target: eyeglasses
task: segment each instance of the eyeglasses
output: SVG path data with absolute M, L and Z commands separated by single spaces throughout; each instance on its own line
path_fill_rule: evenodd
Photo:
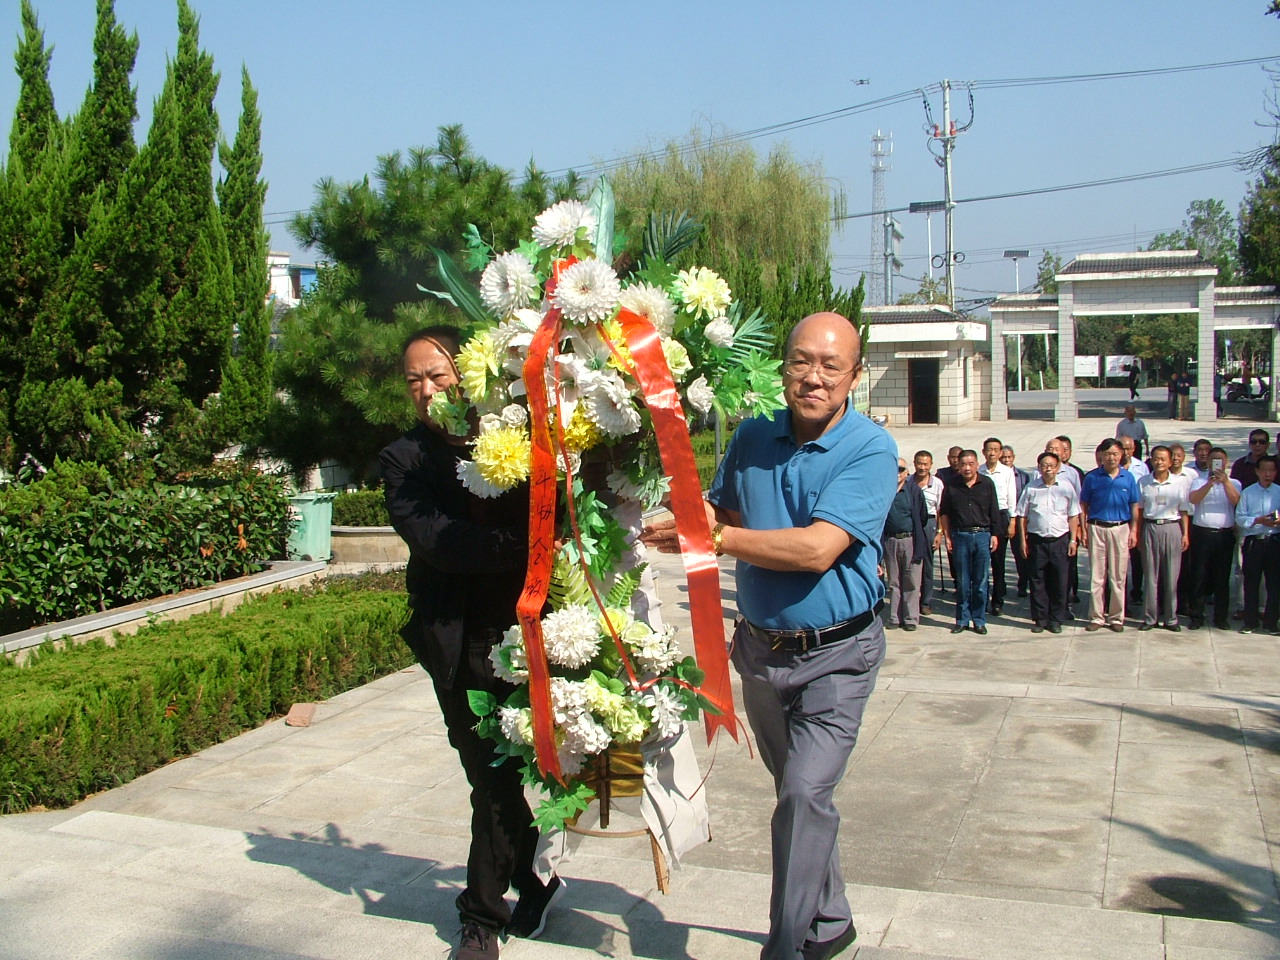
M 1269 439 L 1265 437 L 1259 438 L 1253 438 L 1248 442 L 1252 445 L 1262 444 L 1265 445 L 1269 443 Z
M 898 468 L 898 472 L 901 473 L 906 473 L 908 469 L 904 466 L 899 466 Z
M 825 387 L 830 388 L 835 386 L 856 369 L 856 366 L 844 370 L 829 364 L 818 364 L 802 359 L 788 359 L 783 361 L 783 370 L 785 374 L 801 381 L 816 369 L 820 383 Z

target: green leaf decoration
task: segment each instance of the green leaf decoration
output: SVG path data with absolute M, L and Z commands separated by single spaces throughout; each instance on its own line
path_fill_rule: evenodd
M 677 278 L 677 271 L 666 262 L 658 259 L 649 259 L 644 264 L 643 268 L 636 273 L 637 278 L 663 290 L 668 290 Z
M 705 672 L 698 666 L 692 657 L 686 657 L 676 668 L 675 673 L 681 679 L 694 686 L 701 686 L 705 681 Z
M 556 552 L 548 589 L 548 597 L 554 609 L 559 609 L 576 604 L 585 604 L 591 602 L 592 596 L 586 577 L 581 567 L 566 549 Z
M 646 260 L 657 260 L 669 263 L 683 251 L 695 243 L 702 229 L 702 224 L 689 218 L 686 211 L 678 213 L 667 211 L 660 213 L 653 211 L 649 216 L 643 242 L 643 255 Z
M 496 697 L 490 692 L 478 690 L 467 690 L 468 703 L 471 710 L 477 717 L 487 717 L 495 711 L 498 705 Z
M 643 563 L 620 575 L 610 589 L 605 599 L 605 606 L 621 609 L 625 609 L 629 607 L 631 599 L 640 583 L 642 574 L 648 564 Z
M 469 283 L 448 254 L 439 248 L 431 247 L 431 251 L 436 257 L 439 276 L 446 288 L 447 295 L 426 288 L 419 285 L 419 289 L 453 303 L 471 323 L 496 324 L 496 319 L 486 309 L 475 287 Z
M 493 255 L 493 249 L 480 235 L 477 226 L 469 222 L 463 236 L 468 252 L 465 264 L 468 271 L 481 271 L 486 267 Z
M 734 343 L 728 350 L 729 362 L 736 364 L 743 363 L 750 352 L 757 351 L 768 354 L 772 351 L 775 341 L 768 323 L 762 311 L 755 309 L 745 318 L 741 317 L 742 307 L 740 303 L 733 303 L 729 309 L 728 318 L 735 326 Z
M 588 201 L 588 205 L 596 219 L 595 235 L 591 239 L 598 258 L 607 262 L 612 262 L 614 243 L 615 197 L 607 177 L 601 175 Z

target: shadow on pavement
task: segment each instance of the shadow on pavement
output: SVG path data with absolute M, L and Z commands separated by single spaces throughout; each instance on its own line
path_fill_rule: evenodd
M 329 890 L 359 898 L 366 914 L 432 925 L 441 939 L 450 943 L 459 925 L 454 900 L 466 879 L 464 866 L 443 866 L 439 861 L 396 854 L 379 843 L 356 844 L 331 822 L 320 837 L 296 833 L 283 836 L 267 833 L 246 833 L 249 860 L 291 868 Z M 657 905 L 613 883 L 573 878 L 567 896 L 549 920 L 541 941 L 589 950 L 608 956 L 618 953 L 614 943 L 620 933 L 627 937 L 631 956 L 667 960 L 694 960 L 689 948 L 690 931 L 703 930 L 749 942 L 752 954 L 765 938 L 756 932 L 676 922 L 667 919 Z

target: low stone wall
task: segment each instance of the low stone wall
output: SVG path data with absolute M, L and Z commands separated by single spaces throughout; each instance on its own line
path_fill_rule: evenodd
M 155 600 L 126 606 L 57 623 L 47 624 L 24 631 L 0 636 L 0 653 L 21 662 L 30 650 L 51 639 L 60 644 L 68 642 L 77 643 L 99 638 L 109 641 L 117 634 L 129 635 L 155 620 L 181 620 L 197 614 L 218 610 L 225 614 L 234 609 L 247 597 L 279 589 L 297 589 L 327 574 L 327 564 L 321 561 L 279 561 L 260 573 L 223 582 L 207 588 L 195 589 Z
M 407 565 L 409 557 L 408 547 L 391 526 L 364 527 L 332 526 L 331 531 L 332 563 L 337 564 L 364 564 L 382 568 L 387 568 Z

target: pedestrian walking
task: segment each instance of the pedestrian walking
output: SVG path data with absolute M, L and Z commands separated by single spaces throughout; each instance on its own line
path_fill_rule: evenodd
M 975 450 L 963 450 L 960 456 L 956 475 L 945 484 L 939 512 L 939 516 L 948 552 L 955 559 L 956 581 L 956 613 L 952 634 L 959 634 L 969 625 L 977 634 L 985 635 L 989 565 L 1002 527 L 995 485 L 989 478 L 978 474 L 978 457 Z
M 882 546 L 887 583 L 885 627 L 890 629 L 900 626 L 907 631 L 916 631 L 920 618 L 920 584 L 924 559 L 929 552 L 930 542 L 925 530 L 926 512 L 924 497 L 918 485 L 911 481 L 905 459 L 898 458 L 897 490 L 889 508 L 882 534 Z
M 1033 633 L 1048 631 L 1057 634 L 1062 632 L 1062 624 L 1072 619 L 1068 604 L 1068 558 L 1073 558 L 1077 550 L 1080 508 L 1078 495 L 1071 486 L 1059 480 L 1060 461 L 1056 454 L 1044 451 L 1038 459 L 1039 479 L 1027 485 L 1021 493 L 1015 512 L 1022 551 L 1028 558 Z
M 1135 442 L 1135 456 L 1141 458 L 1149 443 L 1149 438 L 1147 428 L 1144 422 L 1137 417 L 1136 407 L 1130 403 L 1124 409 L 1124 416 L 1117 424 L 1114 436 L 1119 440 L 1127 436 L 1133 438 Z
M 1128 564 L 1127 552 L 1137 543 L 1137 507 L 1139 500 L 1137 484 L 1130 472 L 1121 469 L 1122 448 L 1117 440 L 1109 438 L 1102 441 L 1096 449 L 1100 466 L 1086 474 L 1081 492 L 1081 510 L 1085 523 L 1081 538 L 1090 558 L 1091 589 L 1088 631 L 1095 631 L 1105 626 L 1116 632 L 1123 631 L 1125 588 Z
M 1191 508 L 1188 498 L 1188 483 L 1170 473 L 1172 459 L 1169 447 L 1157 446 L 1152 449 L 1152 472 L 1138 480 L 1141 501 L 1139 507 L 1143 543 L 1142 552 L 1142 574 L 1145 581 L 1145 598 L 1143 602 L 1143 622 L 1139 629 L 1145 631 L 1161 626 L 1175 632 L 1180 630 L 1176 612 L 1176 592 L 1184 552 L 1189 548 L 1189 520 Z

